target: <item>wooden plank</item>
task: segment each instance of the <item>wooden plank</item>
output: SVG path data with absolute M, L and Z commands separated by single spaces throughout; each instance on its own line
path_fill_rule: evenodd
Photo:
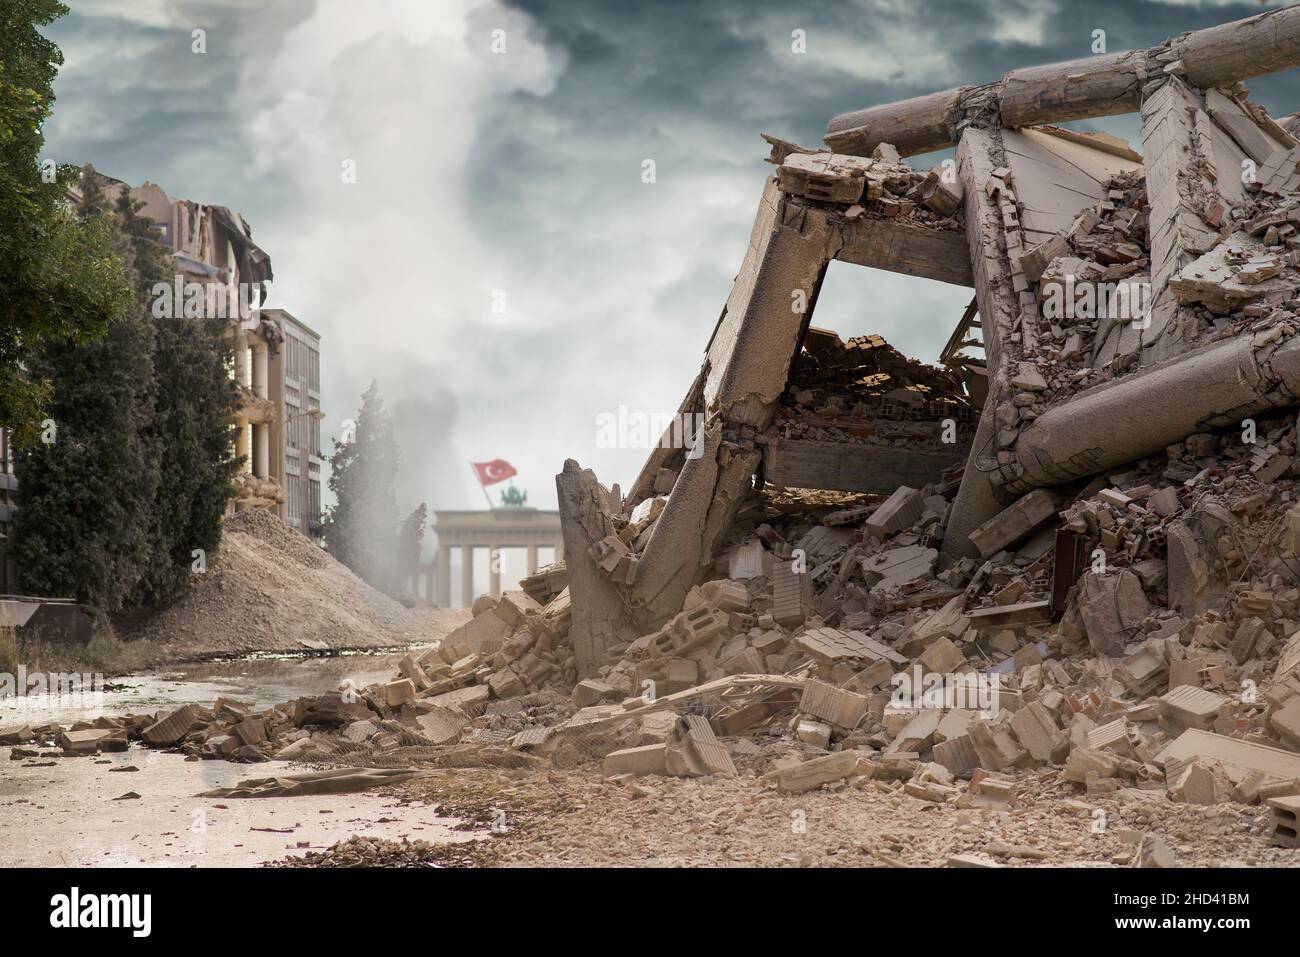
M 844 443 L 776 438 L 767 445 L 763 457 L 763 474 L 766 482 L 789 487 L 858 492 L 891 493 L 901 485 L 919 487 L 939 480 L 944 472 L 960 464 L 965 456 L 956 450 L 931 452 L 908 449 L 893 449 Z
M 844 244 L 835 256 L 837 260 L 898 273 L 931 279 L 966 287 L 974 286 L 966 240 L 963 233 L 883 220 L 869 220 L 859 219 L 845 224 L 842 230 Z

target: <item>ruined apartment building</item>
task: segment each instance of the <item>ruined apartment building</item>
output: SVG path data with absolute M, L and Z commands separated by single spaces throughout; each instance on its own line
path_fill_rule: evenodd
M 253 241 L 250 228 L 242 216 L 226 207 L 172 198 L 158 185 L 147 182 L 137 188 L 107 177 L 105 191 L 111 203 L 124 187 L 141 205 L 140 214 L 155 224 L 160 241 L 175 263 L 174 281 L 181 284 L 198 283 L 204 285 L 206 315 L 227 317 L 235 343 L 234 373 L 241 397 L 234 418 L 237 454 L 243 464 L 236 478 L 232 508 L 269 507 L 292 525 L 310 536 L 319 525 L 319 418 L 319 335 L 283 309 L 260 309 L 273 274 L 270 256 Z
M 272 464 L 272 472 L 279 477 L 286 497 L 277 510 L 287 524 L 313 539 L 319 539 L 321 532 L 321 421 L 324 415 L 320 407 L 320 335 L 284 309 L 264 309 L 262 315 L 263 321 L 275 323 L 283 336 L 278 348 L 269 358 L 269 394 L 277 400 L 280 417 L 271 427 L 271 444 L 278 457 Z

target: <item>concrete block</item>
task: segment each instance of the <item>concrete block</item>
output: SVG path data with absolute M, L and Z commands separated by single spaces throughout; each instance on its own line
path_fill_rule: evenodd
M 167 747 L 177 744 L 192 730 L 203 712 L 197 705 L 189 704 L 171 712 L 165 717 L 143 730 L 142 737 L 146 744 L 157 747 Z
M 881 539 L 909 527 L 921 518 L 923 511 L 923 497 L 920 491 L 902 485 L 892 493 L 871 515 L 865 522 L 864 527 L 867 532 L 877 538 Z
M 969 538 L 979 551 L 982 558 L 986 558 L 1019 541 L 1043 526 L 1057 514 L 1058 503 L 1053 494 L 1043 489 L 1037 489 L 1025 495 L 971 532 Z
M 811 677 L 805 684 L 799 707 L 800 712 L 822 719 L 837 727 L 849 730 L 855 729 L 868 709 L 869 701 L 866 696 L 843 690 Z
M 960 775 L 979 766 L 979 758 L 968 733 L 961 733 L 934 744 L 932 750 L 932 758 L 955 775 Z
M 404 704 L 416 700 L 416 689 L 414 684 L 410 679 L 403 678 L 386 683 L 383 687 L 384 701 L 391 708 L 399 707 Z
M 1271 725 L 1281 738 L 1293 748 L 1300 750 L 1300 695 L 1290 699 L 1283 708 L 1273 713 L 1270 718 Z
M 1271 811 L 1272 834 L 1272 843 L 1278 846 L 1289 848 L 1300 848 L 1300 796 L 1287 796 L 1267 799 L 1267 805 Z
M 602 771 L 606 776 L 618 774 L 633 774 L 638 776 L 648 774 L 667 775 L 667 744 L 653 744 L 644 746 L 624 749 L 612 752 L 603 759 Z
M 796 736 L 801 742 L 826 750 L 829 746 L 832 729 L 828 723 L 809 719 L 801 719 L 796 726 Z
M 1066 737 L 1049 711 L 1040 702 L 1033 702 L 1013 713 L 1008 723 L 1019 742 L 1036 762 L 1054 761 L 1065 753 Z
M 1172 689 L 1159 699 L 1159 723 L 1170 735 L 1177 736 L 1190 728 L 1206 731 L 1211 730 L 1220 708 L 1229 699 L 1219 694 L 1193 685 L 1182 685 Z

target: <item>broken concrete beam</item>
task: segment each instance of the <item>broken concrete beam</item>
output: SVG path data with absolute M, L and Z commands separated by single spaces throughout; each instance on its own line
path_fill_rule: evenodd
M 866 267 L 968 287 L 972 286 L 973 280 L 965 239 L 960 231 L 899 221 L 859 218 L 843 224 L 840 231 L 843 243 L 833 256 L 836 260 Z
M 1089 476 L 1159 452 L 1208 427 L 1239 426 L 1243 418 L 1300 401 L 1300 337 L 1285 338 L 1270 331 L 1243 334 L 1207 343 L 1161 364 L 1085 390 L 1060 405 L 1053 406 L 1020 432 L 1012 449 L 1016 465 L 998 473 L 1006 491 L 1017 492 Z M 1117 431 L 1115 423 L 1124 422 L 1127 428 Z
M 999 449 L 995 411 L 1004 398 L 1003 344 L 1012 336 L 1020 318 L 1020 306 L 1008 253 L 1004 251 L 1007 241 L 1001 210 L 990 194 L 989 186 L 1002 181 L 993 176 L 1003 152 L 1000 143 L 991 132 L 970 128 L 963 133 L 957 149 L 957 171 L 964 188 L 966 234 L 986 359 L 987 397 L 966 462 L 958 492 L 948 516 L 943 543 L 944 556 L 952 561 L 979 554 L 969 535 L 1009 503 L 1009 499 L 995 483 L 992 455 Z
M 875 766 L 865 755 L 849 749 L 792 765 L 783 766 L 766 773 L 765 779 L 775 784 L 782 793 L 795 794 L 813 790 L 825 784 L 858 776 L 870 776 Z
M 1156 762 L 1165 768 L 1167 779 L 1171 774 L 1176 777 L 1182 767 L 1193 761 L 1217 762 L 1239 778 L 1252 771 L 1258 771 L 1278 780 L 1300 779 L 1300 754 L 1247 741 L 1190 728 L 1168 745 L 1155 757 Z
M 1084 59 L 1010 71 L 1000 82 L 983 86 L 967 86 L 839 115 L 830 121 L 823 141 L 835 152 L 867 156 L 883 141 L 893 144 L 902 157 L 948 148 L 963 129 L 967 110 L 997 110 L 1003 127 L 1016 128 L 1132 112 L 1139 108 L 1143 84 L 1150 77 L 1163 73 L 1166 62 L 1177 62 L 1188 83 L 1201 88 L 1215 87 L 1300 65 L 1300 11 L 1289 7 L 1189 33 L 1148 49 L 1096 55 Z
M 1047 622 L 1051 620 L 1051 602 L 1047 600 L 1038 600 L 1005 605 L 994 605 L 969 611 L 966 614 L 972 628 L 978 631 L 989 631 Z
M 1059 504 L 1055 496 L 1044 489 L 1037 489 L 1018 499 L 1011 505 L 969 533 L 970 539 L 982 558 L 986 558 L 1018 542 L 1043 526 L 1057 515 Z
M 614 507 L 609 494 L 590 470 L 583 470 L 574 460 L 567 460 L 556 482 L 571 601 L 569 636 L 574 652 L 575 664 L 580 678 L 591 676 L 606 659 L 606 648 L 635 640 L 640 630 L 633 621 L 621 593 L 590 557 L 589 550 L 598 541 L 616 532 L 612 517 Z
M 945 472 L 959 465 L 962 459 L 955 445 L 941 447 L 937 452 L 903 448 L 891 449 L 887 455 L 873 455 L 861 445 L 851 443 L 772 437 L 764 448 L 762 455 L 765 482 L 786 487 L 861 492 L 888 493 L 903 485 L 923 485 L 936 480 Z

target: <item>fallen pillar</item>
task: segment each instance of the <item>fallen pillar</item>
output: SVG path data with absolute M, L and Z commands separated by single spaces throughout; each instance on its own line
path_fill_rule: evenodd
M 1078 60 L 1011 71 L 999 83 L 958 88 L 835 116 L 830 122 L 823 141 L 837 153 L 867 156 L 881 143 L 892 143 L 902 157 L 947 148 L 957 141 L 967 114 L 997 110 L 1005 127 L 1011 128 L 1132 112 L 1140 108 L 1143 83 L 1173 63 L 1191 85 L 1202 88 L 1220 86 L 1300 65 L 1300 7 L 1292 6 L 1265 12 L 1245 19 L 1186 34 L 1149 49 L 1101 55 Z
M 1100 385 L 1050 409 L 1020 433 L 1012 448 L 1013 462 L 1000 466 L 996 476 L 1005 491 L 1018 493 L 1087 476 L 1154 454 L 1194 433 L 1239 424 L 1243 418 L 1300 401 L 1300 336 L 1277 344 L 1282 330 L 1276 328 L 1214 342 L 1166 363 Z

